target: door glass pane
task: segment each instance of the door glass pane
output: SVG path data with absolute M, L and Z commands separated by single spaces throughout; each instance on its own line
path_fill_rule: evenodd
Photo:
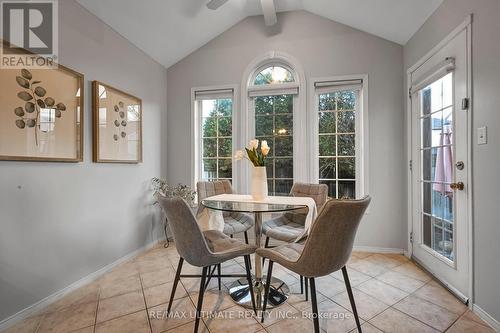
M 422 236 L 423 244 L 454 262 L 454 193 L 450 186 L 454 179 L 454 150 L 453 135 L 454 131 L 453 114 L 454 110 L 452 102 L 453 80 L 453 72 L 425 87 L 420 93 L 420 133 L 421 151 L 420 168 Z

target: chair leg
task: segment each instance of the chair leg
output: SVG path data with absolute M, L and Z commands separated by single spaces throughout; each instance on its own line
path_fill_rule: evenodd
M 196 313 L 196 317 L 194 331 L 195 333 L 198 332 L 199 323 L 200 321 L 202 308 L 203 300 L 205 289 L 205 284 L 207 276 L 207 272 L 209 268 L 210 267 L 203 267 L 202 271 L 202 275 L 200 284 L 200 288 L 198 298 Z
M 221 264 L 218 264 L 217 267 L 217 274 L 219 275 L 218 278 L 218 289 L 220 292 L 221 288 L 221 276 L 220 278 L 221 272 Z
M 300 289 L 301 287 L 300 291 L 301 289 L 300 293 L 303 294 L 304 292 L 304 279 L 302 275 L 300 275 Z
M 266 238 L 264 248 L 268 248 L 269 246 L 269 244 L 270 238 L 266 236 Z M 265 262 L 265 258 L 262 258 L 262 266 L 264 266 Z
M 248 255 L 244 256 L 246 273 L 247 277 L 248 284 L 249 286 L 249 290 L 251 297 L 252 306 L 255 314 L 257 317 L 257 312 L 255 300 L 255 296 L 253 288 L 253 283 L 251 274 L 250 261 L 250 257 L 251 256 Z
M 248 238 L 248 234 L 246 230 L 244 233 L 245 243 L 248 244 L 249 244 Z
M 308 301 L 309 289 L 308 291 L 309 287 L 309 279 L 306 277 L 304 277 L 305 287 L 305 300 Z
M 315 333 L 319 333 L 320 332 L 319 323 L 318 308 L 317 304 L 316 291 L 315 282 L 314 278 L 310 278 L 311 297 L 312 307 L 313 316 L 314 330 Z M 307 282 L 307 277 L 306 280 Z
M 268 300 L 272 274 L 273 264 L 274 262 L 271 260 L 269 260 L 269 264 L 268 269 L 266 282 L 265 289 L 264 297 L 264 301 L 262 309 L 262 315 L 261 313 L 262 318 L 261 319 L 261 323 L 264 323 L 264 317 L 267 305 Z
M 209 266 L 208 269 L 208 274 L 205 285 L 205 290 L 208 289 L 208 286 L 217 267 L 217 265 L 214 265 L 213 268 Z
M 169 314 L 171 309 L 175 294 L 177 286 L 179 281 L 184 259 L 181 257 L 179 260 L 175 278 L 174 281 L 172 289 L 168 306 L 167 310 L 167 314 Z
M 358 330 L 359 333 L 362 333 L 361 326 L 357 311 L 353 294 L 348 275 L 345 265 L 342 269 L 343 276 L 346 287 L 348 294 L 350 302 L 353 312 Z

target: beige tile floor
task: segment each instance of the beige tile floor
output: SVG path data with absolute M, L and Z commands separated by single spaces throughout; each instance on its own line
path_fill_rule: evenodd
M 174 245 L 167 249 L 160 245 L 117 267 L 94 282 L 75 291 L 36 314 L 4 332 L 43 333 L 49 332 L 100 333 L 129 333 L 192 332 L 194 323 L 194 314 L 198 293 L 198 279 L 183 279 L 177 290 L 173 307 L 174 316 L 166 319 L 164 315 L 171 289 L 178 258 Z M 495 332 L 490 328 L 447 291 L 402 255 L 354 252 L 350 260 L 348 269 L 364 332 L 443 332 L 458 333 L 473 332 Z M 263 325 L 253 316 L 252 312 L 235 305 L 226 291 L 233 279 L 224 279 L 223 291 L 218 291 L 215 279 L 211 281 L 205 297 L 203 309 L 205 314 L 200 332 L 214 333 L 235 332 L 312 332 L 311 307 L 301 294 L 298 277 L 278 266 L 275 270 L 275 275 L 287 282 L 291 290 L 291 296 L 286 304 L 271 312 Z M 336 273 L 317 279 L 319 309 L 322 314 L 320 324 L 323 332 L 357 332 L 341 273 Z M 223 272 L 243 273 L 243 260 L 239 258 L 223 264 Z M 183 272 L 199 273 L 198 268 L 185 264 Z

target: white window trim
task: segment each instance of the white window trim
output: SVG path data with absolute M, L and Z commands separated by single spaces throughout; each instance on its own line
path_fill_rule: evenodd
M 307 147 L 311 147 L 308 158 L 310 162 L 308 166 L 309 172 L 309 180 L 315 183 L 319 181 L 319 176 L 318 169 L 319 161 L 318 157 L 319 141 L 318 137 L 319 127 L 317 120 L 317 115 L 318 95 L 316 92 L 315 83 L 322 82 L 337 81 L 362 80 L 362 87 L 357 102 L 356 113 L 356 133 L 355 137 L 356 147 L 356 196 L 361 197 L 369 194 L 369 126 L 368 93 L 368 75 L 363 74 L 357 75 L 333 76 L 311 78 L 309 88 L 310 104 L 307 113 L 307 124 L 309 131 L 308 142 L 306 142 Z M 362 140 L 358 137 L 362 134 Z
M 304 130 L 297 130 L 304 127 L 302 125 L 307 123 L 307 88 L 305 72 L 298 61 L 293 57 L 285 53 L 277 51 L 270 51 L 254 59 L 247 67 L 243 75 L 241 86 L 241 119 L 247 119 L 241 130 L 239 143 L 241 148 L 245 146 L 249 140 L 253 138 L 255 134 L 255 124 L 253 98 L 249 98 L 249 90 L 255 87 L 253 84 L 255 77 L 260 71 L 269 65 L 280 65 L 290 70 L 294 75 L 295 82 L 292 85 L 298 86 L 299 93 L 294 96 L 294 106 L 293 123 L 294 133 L 293 138 L 294 142 L 293 157 L 294 161 L 306 161 L 308 157 L 306 151 L 307 144 L 303 147 L 301 143 L 308 141 L 307 128 Z M 251 167 L 250 163 L 237 163 L 233 168 L 233 178 L 235 173 L 239 176 L 240 184 L 234 188 L 240 193 L 249 193 L 250 185 L 249 180 Z M 308 182 L 307 163 L 300 163 L 294 162 L 294 182 Z M 289 84 L 275 84 L 276 87 L 291 85 Z M 273 89 L 272 86 L 267 88 Z
M 238 85 L 216 85 L 214 86 L 209 86 L 193 87 L 191 90 L 191 139 L 191 178 L 192 182 L 191 186 L 194 190 L 198 181 L 201 180 L 201 154 L 199 144 L 201 136 L 200 121 L 199 122 L 201 115 L 199 111 L 198 101 L 196 99 L 195 94 L 197 91 L 210 90 L 222 90 L 233 89 L 232 130 L 232 152 L 236 149 L 238 142 L 236 142 L 239 135 L 240 128 L 239 107 L 239 90 Z M 238 182 L 239 176 L 235 171 L 235 167 L 236 165 L 233 159 L 232 177 L 233 187 L 237 186 Z

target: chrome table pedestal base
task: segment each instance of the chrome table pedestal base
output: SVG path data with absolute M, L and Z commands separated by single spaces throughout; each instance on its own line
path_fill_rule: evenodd
M 252 304 L 248 284 L 246 278 L 241 278 L 230 285 L 229 292 L 234 302 L 246 308 L 252 309 Z M 267 306 L 268 310 L 281 305 L 288 299 L 289 289 L 285 283 L 279 279 L 273 277 L 271 280 L 271 286 Z M 264 282 L 256 282 L 254 279 L 254 288 L 253 286 L 255 297 L 257 310 L 261 310 L 264 299 Z

